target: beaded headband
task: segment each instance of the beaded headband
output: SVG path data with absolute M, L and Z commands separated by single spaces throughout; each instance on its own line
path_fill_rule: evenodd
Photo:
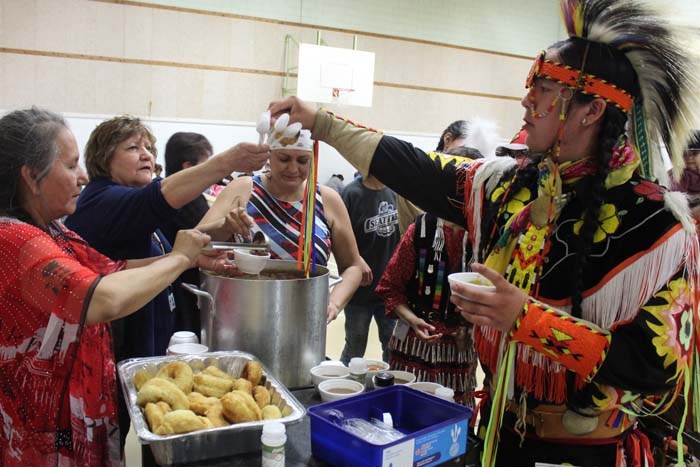
M 531 88 L 536 78 L 545 78 L 573 88 L 582 93 L 599 97 L 614 105 L 625 112 L 629 112 L 632 107 L 633 101 L 633 97 L 626 91 L 610 83 L 591 74 L 582 73 L 578 70 L 572 67 L 551 61 L 545 59 L 545 53 L 543 50 L 538 56 L 530 71 L 526 83 L 526 88 Z

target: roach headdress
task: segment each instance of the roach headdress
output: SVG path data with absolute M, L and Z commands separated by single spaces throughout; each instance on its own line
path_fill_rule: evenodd
M 593 42 L 602 43 L 625 54 L 636 72 L 641 95 L 635 96 L 631 106 L 629 135 L 642 160 L 641 171 L 644 176 L 650 178 L 664 170 L 660 152 L 650 142 L 661 140 L 672 161 L 674 178 L 679 179 L 684 167 L 683 151 L 690 138 L 700 110 L 700 81 L 697 67 L 700 60 L 692 41 L 697 40 L 689 29 L 675 25 L 647 2 L 628 0 L 561 0 L 563 19 L 570 37 L 577 37 Z

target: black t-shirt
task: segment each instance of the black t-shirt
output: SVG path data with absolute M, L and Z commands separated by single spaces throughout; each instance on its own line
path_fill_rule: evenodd
M 378 190 L 370 189 L 363 185 L 361 180 L 357 179 L 344 188 L 342 198 L 348 210 L 353 230 L 358 246 L 360 254 L 371 268 L 373 273 L 373 280 L 372 285 L 358 288 L 350 303 L 355 304 L 363 304 L 380 303 L 383 301 L 373 292 L 400 239 L 400 235 L 398 227 L 398 213 L 396 207 L 396 195 L 391 189 L 385 188 Z

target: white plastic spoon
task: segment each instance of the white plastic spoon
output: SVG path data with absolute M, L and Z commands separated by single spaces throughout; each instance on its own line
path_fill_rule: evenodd
M 266 111 L 261 114 L 259 118 L 256 126 L 256 130 L 259 134 L 259 145 L 263 145 L 266 136 L 270 129 L 270 121 L 271 115 L 270 111 Z
M 285 113 L 279 116 L 275 123 L 274 128 L 273 135 L 273 139 L 278 140 L 280 139 L 284 130 L 287 126 L 289 121 L 289 115 Z
M 286 127 L 283 133 L 282 138 L 292 137 L 293 136 L 297 135 L 302 128 L 302 124 L 299 122 L 295 122 Z

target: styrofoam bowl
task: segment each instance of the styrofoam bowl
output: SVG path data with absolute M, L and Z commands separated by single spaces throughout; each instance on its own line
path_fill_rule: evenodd
M 481 274 L 474 272 L 461 272 L 448 275 L 448 281 L 452 289 L 454 283 L 457 283 L 475 290 L 486 291 L 496 291 L 496 287 L 492 285 L 490 281 Z M 469 301 L 469 298 L 456 293 L 453 288 L 452 293 Z
M 323 381 L 318 385 L 318 388 L 322 401 L 327 402 L 335 401 L 348 398 L 363 393 L 365 389 L 364 385 L 356 381 L 348 379 L 340 379 L 336 378 Z M 341 392 L 334 392 L 336 391 L 343 391 Z
M 411 372 L 399 370 L 388 370 L 387 372 L 394 376 L 394 385 L 403 385 L 415 382 L 416 378 L 415 374 Z
M 325 360 L 321 362 L 320 361 L 319 365 L 336 365 L 345 366 L 341 361 L 337 360 Z
M 406 386 L 410 387 L 417 390 L 433 395 L 434 395 L 437 388 L 444 387 L 438 383 L 421 381 L 422 382 L 417 382 L 407 383 Z
M 205 353 L 209 350 L 207 346 L 202 344 L 196 343 L 182 343 L 180 344 L 176 344 L 168 347 L 166 353 L 168 355 L 192 355 Z
M 348 368 L 341 364 L 320 364 L 313 367 L 310 370 L 314 386 L 318 387 L 321 382 L 332 379 L 345 379 L 349 377 L 350 373 Z
M 369 359 L 365 359 L 367 366 L 367 372 L 375 373 L 379 371 L 387 371 L 390 367 L 389 363 L 379 360 Z
M 234 249 L 235 263 L 237 268 L 242 272 L 246 274 L 253 274 L 251 275 L 259 274 L 265 267 L 270 256 L 269 250 L 266 255 L 259 255 L 253 254 L 246 250 L 240 249 Z
M 169 347 L 177 344 L 190 343 L 200 343 L 195 333 L 190 331 L 176 331 L 171 337 L 169 341 Z

